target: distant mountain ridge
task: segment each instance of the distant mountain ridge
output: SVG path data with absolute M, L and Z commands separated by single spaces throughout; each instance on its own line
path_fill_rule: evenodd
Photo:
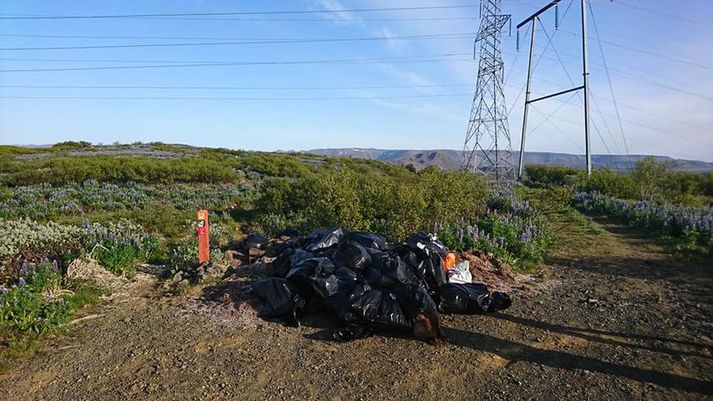
M 417 170 L 430 166 L 436 166 L 445 169 L 451 170 L 460 168 L 463 157 L 463 151 L 443 149 L 429 150 L 395 150 L 364 148 L 327 148 L 306 151 L 309 153 L 333 157 L 344 157 L 374 159 L 398 165 L 405 165 L 412 164 Z M 556 166 L 585 167 L 585 156 L 573 154 L 548 152 L 525 152 L 525 164 L 543 164 Z M 595 169 L 608 168 L 620 171 L 630 171 L 633 163 L 648 155 L 592 155 L 592 164 Z M 675 171 L 708 172 L 713 171 L 713 162 L 708 162 L 693 160 L 678 159 L 662 156 L 652 156 L 658 160 L 669 160 L 675 162 Z M 513 151 L 513 160 L 517 161 L 518 153 Z

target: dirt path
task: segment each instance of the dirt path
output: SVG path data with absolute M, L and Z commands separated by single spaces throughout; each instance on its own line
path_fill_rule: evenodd
M 0 377 L 0 400 L 46 400 L 301 399 L 480 399 L 499 400 L 522 399 L 551 400 L 711 399 L 713 393 L 713 283 L 711 265 L 683 265 L 632 232 L 607 221 L 593 225 L 556 254 L 544 273 L 543 285 L 534 291 L 516 294 L 514 306 L 505 313 L 489 316 L 445 316 L 444 321 L 449 344 L 438 348 L 407 338 L 376 336 L 348 343 L 330 343 L 325 327 L 287 327 L 257 319 L 242 306 L 237 310 L 232 302 L 218 304 L 188 297 L 163 299 L 148 291 L 133 299 L 107 305 L 91 312 L 105 315 L 78 324 L 71 336 L 61 338 L 52 350 L 34 355 Z

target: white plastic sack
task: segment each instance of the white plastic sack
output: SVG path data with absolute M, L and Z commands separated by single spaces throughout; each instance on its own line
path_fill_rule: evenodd
M 448 269 L 448 283 L 472 283 L 472 276 L 469 270 L 469 261 L 464 261 L 459 263 L 452 269 Z

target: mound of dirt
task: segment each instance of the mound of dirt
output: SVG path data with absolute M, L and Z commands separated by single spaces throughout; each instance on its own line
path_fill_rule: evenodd
M 496 258 L 491 254 L 479 251 L 467 251 L 460 254 L 461 259 L 469 261 L 469 267 L 474 283 L 481 283 L 485 284 L 491 289 L 506 292 L 510 292 L 514 289 L 523 289 L 523 284 L 525 276 L 515 273 L 510 265 Z

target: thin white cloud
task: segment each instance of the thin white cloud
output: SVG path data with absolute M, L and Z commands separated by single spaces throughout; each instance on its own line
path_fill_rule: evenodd
M 442 107 L 429 103 L 415 104 L 407 104 L 381 100 L 382 99 L 373 99 L 372 101 L 377 105 L 401 111 L 405 111 L 417 114 L 427 115 L 444 120 L 455 122 L 460 122 L 464 121 L 464 117 L 445 111 Z
M 386 63 L 378 63 L 377 66 L 382 70 L 401 80 L 409 83 L 415 85 L 432 85 L 435 83 L 423 75 L 416 72 L 398 68 L 394 67 L 392 64 Z
M 393 47 L 397 47 L 398 43 L 395 39 L 394 41 L 394 36 L 391 32 L 387 27 L 382 27 L 380 31 L 380 36 L 386 39 L 386 43 L 390 46 Z
M 361 18 L 354 13 L 346 11 L 341 11 L 347 9 L 339 0 L 316 0 L 317 5 L 321 8 L 326 10 L 333 11 L 332 13 L 326 14 L 326 18 L 333 20 L 336 24 L 344 24 L 348 25 L 350 24 L 361 23 Z

